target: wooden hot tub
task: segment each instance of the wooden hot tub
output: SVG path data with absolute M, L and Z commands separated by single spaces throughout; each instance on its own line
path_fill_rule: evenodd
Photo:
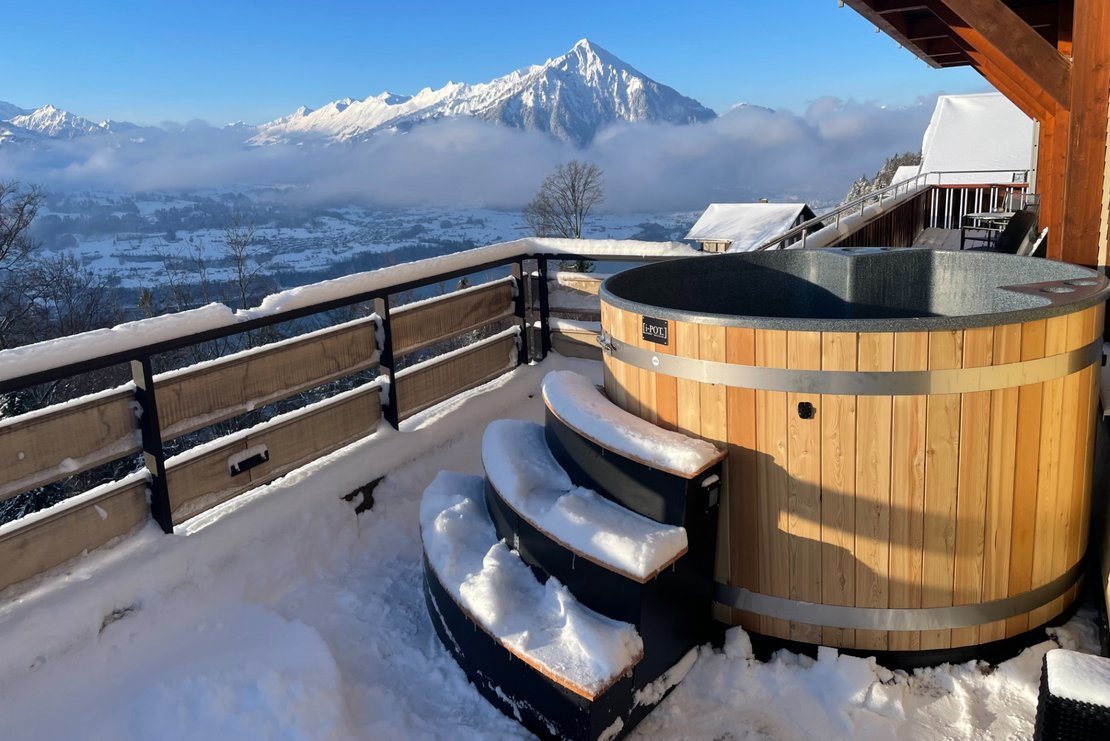
M 928 652 L 979 646 L 1023 635 L 1063 613 L 1075 599 L 1087 545 L 1103 304 L 1110 292 L 1105 276 L 1061 262 L 986 253 L 865 248 L 760 252 L 693 258 L 632 269 L 607 279 L 601 289 L 606 391 L 614 402 L 642 418 L 728 446 L 728 477 L 716 565 L 718 616 L 764 636 L 852 649 Z

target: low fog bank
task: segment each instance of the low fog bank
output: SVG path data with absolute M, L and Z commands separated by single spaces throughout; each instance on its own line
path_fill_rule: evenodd
M 452 119 L 419 126 L 407 132 L 381 133 L 359 142 L 245 145 L 251 133 L 247 128 L 216 128 L 197 122 L 171 130 L 153 129 L 34 144 L 0 145 L 0 180 L 17 180 L 59 190 L 98 188 L 138 191 L 257 186 L 294 186 L 288 191 L 310 203 L 408 207 L 427 205 L 457 208 L 517 209 L 531 197 L 541 180 L 559 163 L 574 158 L 598 163 L 605 173 L 606 210 L 622 213 L 701 209 L 708 203 L 760 199 L 838 202 L 856 177 L 873 171 L 894 152 L 918 149 L 935 103 L 935 96 L 903 109 L 822 97 L 801 114 L 742 105 L 708 123 L 689 125 L 620 124 L 606 129 L 584 150 L 546 136 L 472 119 Z

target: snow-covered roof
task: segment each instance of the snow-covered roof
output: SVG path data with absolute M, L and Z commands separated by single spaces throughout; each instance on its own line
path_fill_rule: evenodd
M 943 177 L 941 182 L 966 184 L 973 183 L 1010 182 L 1007 173 L 989 172 L 998 170 L 1023 171 L 1031 169 L 1034 122 L 1003 95 L 996 93 L 983 94 L 940 96 L 922 143 L 923 161 L 921 171 L 928 173 L 958 171 L 964 172 Z
M 805 203 L 716 203 L 710 205 L 690 230 L 684 239 L 704 241 L 730 241 L 729 252 L 750 251 L 772 238 L 791 228 L 804 210 L 809 217 L 813 214 Z
M 920 165 L 902 165 L 897 168 L 891 182 L 893 185 L 910 179 L 919 174 L 920 170 Z

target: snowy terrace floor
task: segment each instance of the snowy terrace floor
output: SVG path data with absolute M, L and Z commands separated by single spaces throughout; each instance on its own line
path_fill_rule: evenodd
M 601 364 L 552 356 L 538 367 L 526 367 L 411 420 L 400 433 L 387 430 L 179 527 L 176 536 L 162 536 L 154 525 L 116 547 L 80 560 L 18 593 L 0 594 L 0 739 L 454 739 L 524 738 L 529 735 L 482 700 L 440 644 L 427 617 L 422 596 L 418 509 L 420 493 L 440 468 L 480 474 L 481 432 L 488 420 L 505 417 L 543 421 L 539 382 L 546 371 L 568 367 L 600 380 Z M 823 652 L 816 661 L 784 652 L 768 663 L 753 661 L 745 633 L 734 628 L 723 650 L 705 646 L 685 682 L 633 733 L 632 738 L 749 739 L 1030 738 L 1042 654 L 1056 643 L 1048 640 L 998 667 L 973 664 L 914 672 L 887 672 L 870 661 Z M 1077 619 L 1053 633 L 1065 646 L 1094 651 L 1098 642 L 1090 619 Z M 384 474 L 371 510 L 357 517 L 340 495 Z

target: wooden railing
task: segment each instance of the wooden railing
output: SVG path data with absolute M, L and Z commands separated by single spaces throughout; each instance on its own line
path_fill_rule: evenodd
M 0 590 L 134 532 L 152 518 L 168 533 L 181 522 L 373 433 L 384 420 L 394 427 L 431 406 L 498 377 L 522 363 L 541 359 L 553 345 L 570 354 L 598 357 L 588 320 L 584 329 L 562 325 L 549 298 L 568 290 L 595 300 L 600 276 L 547 276 L 550 259 L 655 259 L 698 254 L 685 246 L 631 243 L 627 254 L 551 254 L 534 248 L 551 243 L 523 241 L 349 277 L 346 291 L 329 284 L 298 289 L 192 333 L 163 338 L 153 343 L 117 342 L 97 353 L 98 334 L 64 339 L 65 345 L 0 352 L 0 395 L 130 363 L 133 383 L 0 421 L 0 502 L 114 462 L 140 469 L 45 509 L 0 525 Z M 270 328 L 279 323 L 320 317 L 335 309 L 360 309 L 366 316 L 165 373 L 154 374 L 152 359 Z M 242 421 L 259 409 L 295 398 L 307 403 L 243 429 L 213 437 L 213 425 Z M 392 308 L 391 300 L 465 276 L 488 280 L 478 285 Z M 166 451 L 183 447 L 202 431 L 211 439 L 170 457 Z M 20 357 L 58 357 L 61 362 L 22 364 Z

